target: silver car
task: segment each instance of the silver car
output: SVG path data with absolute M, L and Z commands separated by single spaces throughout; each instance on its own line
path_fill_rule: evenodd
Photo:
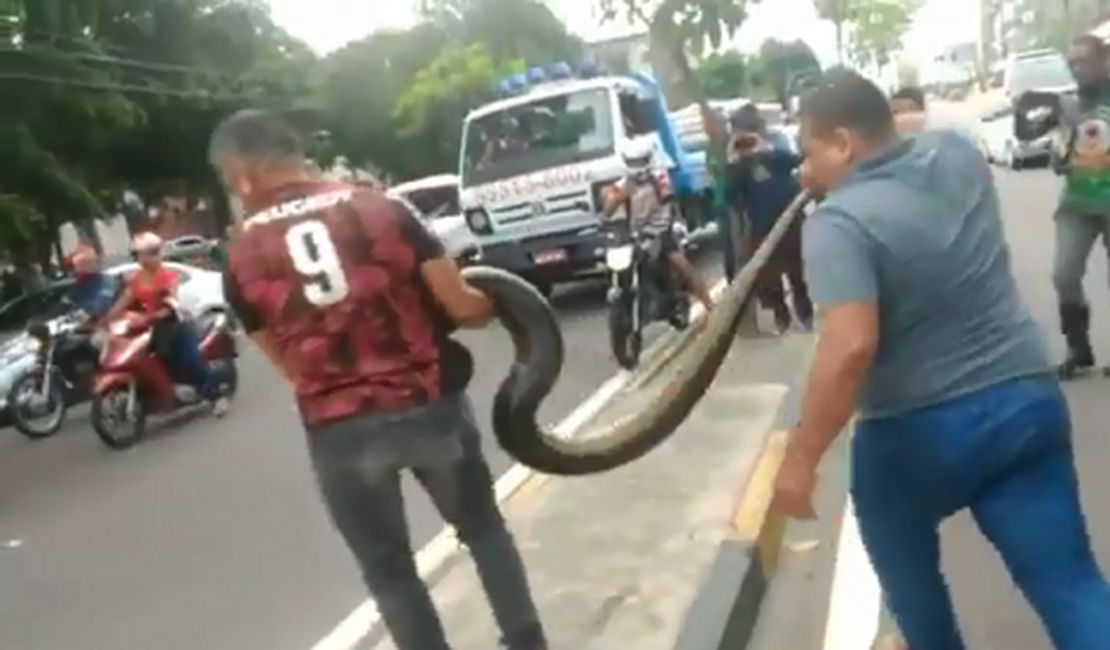
M 24 330 L 30 320 L 44 321 L 49 327 L 59 327 L 72 322 L 67 317 L 74 311 L 64 303 L 63 299 L 75 282 L 70 278 L 53 283 L 44 288 L 16 299 L 0 307 L 0 425 L 10 425 L 10 415 L 7 411 L 7 399 L 14 381 L 34 365 L 35 359 L 30 340 Z M 217 311 L 226 311 L 227 307 L 223 292 L 222 274 L 175 262 L 164 262 L 165 266 L 179 277 L 178 303 L 187 316 L 198 317 Z M 127 263 L 108 268 L 103 272 L 119 280 L 121 286 L 139 266 L 135 263 Z

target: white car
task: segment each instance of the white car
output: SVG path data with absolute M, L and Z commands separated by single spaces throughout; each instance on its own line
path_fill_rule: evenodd
M 1014 135 L 1014 116 L 1013 105 L 1008 104 L 988 112 L 981 117 L 979 128 L 979 142 L 985 156 L 989 161 L 1016 170 L 1021 169 L 1034 162 L 1047 163 L 1050 154 L 1051 139 L 1046 137 L 1031 141 L 1019 141 Z
M 451 174 L 442 174 L 419 179 L 394 186 L 388 192 L 390 196 L 406 202 L 415 208 L 417 213 L 423 215 L 427 222 L 429 228 L 443 243 L 449 254 L 456 257 L 465 258 L 479 251 L 478 239 L 468 226 L 460 208 L 459 195 L 459 176 Z
M 53 327 L 67 321 L 66 316 L 74 312 L 62 300 L 74 283 L 71 277 L 16 299 L 0 307 L 0 411 L 6 411 L 7 397 L 15 380 L 34 364 L 34 357 L 29 338 L 24 330 L 29 320 L 41 320 Z M 223 290 L 222 274 L 175 262 L 164 262 L 165 266 L 179 276 L 180 282 L 177 298 L 183 312 L 196 318 L 217 311 L 227 311 Z M 105 269 L 104 273 L 124 281 L 137 269 L 137 263 L 126 263 Z M 0 423 L 9 424 L 7 414 L 0 413 Z

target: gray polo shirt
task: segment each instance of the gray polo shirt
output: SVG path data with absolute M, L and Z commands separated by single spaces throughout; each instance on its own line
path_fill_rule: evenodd
M 880 321 L 880 342 L 858 404 L 862 418 L 886 417 L 929 405 L 1015 378 L 1051 372 L 1042 334 L 1020 295 L 1011 268 L 1010 252 L 1004 237 L 999 200 L 988 164 L 973 144 L 953 131 L 936 129 L 901 142 L 891 150 L 859 166 L 845 183 L 833 190 L 804 226 L 803 242 L 806 275 L 814 301 L 820 306 L 859 302 L 877 302 Z

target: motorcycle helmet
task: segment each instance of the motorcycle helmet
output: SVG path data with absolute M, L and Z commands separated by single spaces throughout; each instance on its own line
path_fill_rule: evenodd
M 649 177 L 654 165 L 654 146 L 651 141 L 643 139 L 626 143 L 621 152 L 624 164 L 630 176 L 637 179 Z

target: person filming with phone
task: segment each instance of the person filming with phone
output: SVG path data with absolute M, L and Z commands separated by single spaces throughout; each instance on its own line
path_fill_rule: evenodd
M 801 189 L 796 173 L 801 163 L 800 155 L 781 144 L 774 143 L 756 106 L 748 103 L 730 118 L 730 125 L 733 135 L 729 148 L 725 179 L 726 201 L 738 212 L 745 214 L 749 225 L 748 250 L 754 252 Z M 796 317 L 800 326 L 808 331 L 812 326 L 813 310 L 803 272 L 801 257 L 801 220 L 797 220 L 783 238 L 759 281 L 759 298 L 764 307 L 772 310 L 780 333 L 789 330 Z M 783 280 L 784 275 L 789 282 L 792 295 L 793 313 L 787 303 Z

